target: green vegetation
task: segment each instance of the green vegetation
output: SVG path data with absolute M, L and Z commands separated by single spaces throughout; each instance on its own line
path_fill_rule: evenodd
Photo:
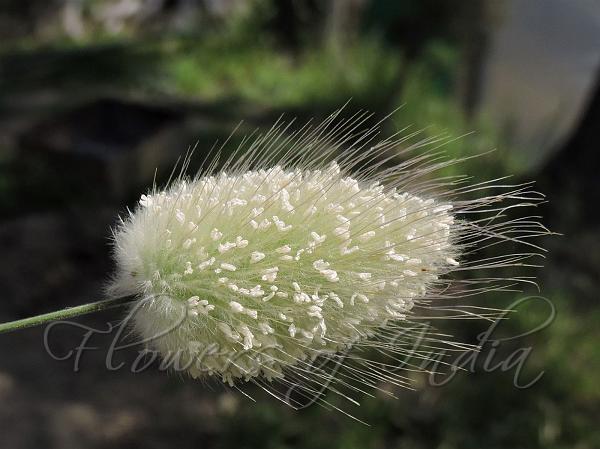
M 339 54 L 332 54 L 331 50 L 319 48 L 294 56 L 276 52 L 271 48 L 209 38 L 198 46 L 191 44 L 181 46 L 166 57 L 164 87 L 176 93 L 206 100 L 232 96 L 264 106 L 281 108 L 311 105 L 318 108 L 340 104 L 352 97 L 359 103 L 363 100 L 381 100 L 389 91 L 400 71 L 400 59 L 373 41 L 361 42 Z

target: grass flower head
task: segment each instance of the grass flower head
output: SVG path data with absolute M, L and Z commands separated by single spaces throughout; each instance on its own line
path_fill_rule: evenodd
M 138 205 L 114 232 L 117 269 L 111 288 L 114 293 L 137 295 L 140 299 L 133 316 L 135 331 L 163 355 L 179 352 L 187 363 L 186 370 L 193 377 L 217 376 L 230 385 L 246 380 L 272 387 L 276 381 L 289 386 L 304 382 L 324 382 L 332 369 L 322 362 L 343 354 L 349 358 L 327 387 L 333 390 L 354 380 L 373 386 L 383 380 L 404 385 L 406 380 L 377 361 L 367 358 L 367 348 L 400 358 L 404 350 L 396 330 L 407 328 L 440 300 L 445 308 L 449 300 L 503 287 L 502 280 L 494 276 L 466 279 L 460 274 L 520 264 L 535 252 L 508 252 L 501 256 L 482 260 L 476 258 L 478 247 L 501 244 L 535 246 L 526 240 L 547 231 L 532 218 L 503 219 L 506 210 L 539 201 L 540 197 L 527 186 L 496 186 L 494 194 L 472 199 L 473 192 L 494 190 L 493 182 L 470 186 L 464 178 L 439 178 L 435 172 L 457 161 L 443 159 L 441 150 L 427 151 L 407 159 L 405 155 L 428 142 L 410 145 L 402 137 L 375 142 L 376 128 L 358 131 L 362 115 L 339 123 L 333 116 L 317 127 L 306 126 L 290 134 L 279 122 L 267 134 L 256 137 L 245 150 L 236 151 L 218 170 L 216 162 L 192 180 L 181 176 L 164 188 L 142 195 Z M 463 314 L 474 314 L 456 307 Z

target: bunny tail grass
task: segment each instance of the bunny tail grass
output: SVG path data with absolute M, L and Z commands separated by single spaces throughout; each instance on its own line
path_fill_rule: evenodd
M 177 359 L 192 378 L 216 378 L 236 389 L 249 382 L 295 409 L 316 402 L 328 408 L 338 407 L 325 398 L 324 391 L 358 404 L 352 397 L 375 390 L 389 395 L 384 385 L 411 388 L 410 371 L 428 373 L 447 362 L 448 354 L 476 350 L 477 346 L 461 343 L 436 330 L 431 320 L 479 319 L 494 320 L 500 312 L 472 302 L 478 295 L 518 290 L 520 285 L 536 284 L 527 271 L 545 251 L 536 241 L 550 233 L 531 212 L 545 198 L 528 183 L 511 184 L 504 178 L 476 181 L 467 175 L 450 175 L 444 170 L 469 158 L 453 158 L 442 149 L 448 137 L 430 138 L 401 130 L 381 140 L 379 124 L 366 125 L 373 115 L 359 112 L 344 120 L 337 111 L 319 124 L 308 123 L 298 128 L 279 120 L 265 133 L 255 132 L 230 151 L 222 148 L 207 153 L 196 176 L 185 176 L 192 156 L 185 157 L 179 176 L 174 176 L 164 188 L 152 187 L 113 229 L 115 268 L 109 294 L 151 298 L 138 302 L 132 322 L 134 333 L 165 360 Z M 526 208 L 530 213 L 512 214 L 516 208 Z

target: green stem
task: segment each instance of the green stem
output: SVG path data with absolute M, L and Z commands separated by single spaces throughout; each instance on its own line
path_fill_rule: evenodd
M 61 320 L 94 312 L 122 306 L 131 301 L 134 297 L 128 296 L 115 298 L 95 302 L 52 312 L 14 321 L 0 324 L 0 334 L 3 333 L 39 325 L 50 321 Z

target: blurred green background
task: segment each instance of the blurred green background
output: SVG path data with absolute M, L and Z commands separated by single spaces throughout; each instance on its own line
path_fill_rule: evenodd
M 448 170 L 447 174 L 470 174 L 476 182 L 512 174 L 511 182 L 534 180 L 549 202 L 538 209 L 546 226 L 565 235 L 540 241 L 549 250 L 543 268 L 527 272 L 538 276 L 541 291 L 486 295 L 478 304 L 501 309 L 532 293 L 549 299 L 528 302 L 498 326 L 494 337 L 518 337 L 483 347 L 482 353 L 444 386 L 434 386 L 423 373 L 409 373 L 416 391 L 381 384 L 399 398 L 362 396 L 360 408 L 328 396 L 370 427 L 317 405 L 295 412 L 250 386 L 255 403 L 233 390 L 160 373 L 155 365 L 142 373 L 105 369 L 105 357 L 112 335 L 94 335 L 76 373 L 72 357 L 58 362 L 43 347 L 43 328 L 0 336 L 0 446 L 8 448 L 69 447 L 345 448 L 600 448 L 600 365 L 598 288 L 600 284 L 600 187 L 598 177 L 600 138 L 600 7 L 595 0 L 396 0 L 50 0 L 0 0 L 0 283 L 3 293 L 0 320 L 6 321 L 97 299 L 111 270 L 109 228 L 152 182 L 156 168 L 158 181 L 166 179 L 175 160 L 196 143 L 199 159 L 217 142 L 225 141 L 234 127 L 240 126 L 228 145 L 233 149 L 244 134 L 271 124 L 277 117 L 318 120 L 347 103 L 345 117 L 365 108 L 374 113 L 371 123 L 397 110 L 383 126 L 384 133 L 421 131 L 412 141 L 444 137 L 447 154 L 455 158 L 495 151 Z M 436 323 L 440 330 L 472 344 L 490 325 L 484 322 L 449 321 Z M 83 330 L 65 326 L 51 335 L 52 350 L 64 355 L 81 343 Z M 107 311 L 78 321 L 103 330 L 120 315 Z M 497 366 L 524 352 L 522 372 Z M 128 348 L 115 357 L 130 366 L 140 348 Z M 535 378 L 542 371 L 544 376 L 528 388 L 517 388 Z M 550 325 L 529 333 L 553 315 Z

